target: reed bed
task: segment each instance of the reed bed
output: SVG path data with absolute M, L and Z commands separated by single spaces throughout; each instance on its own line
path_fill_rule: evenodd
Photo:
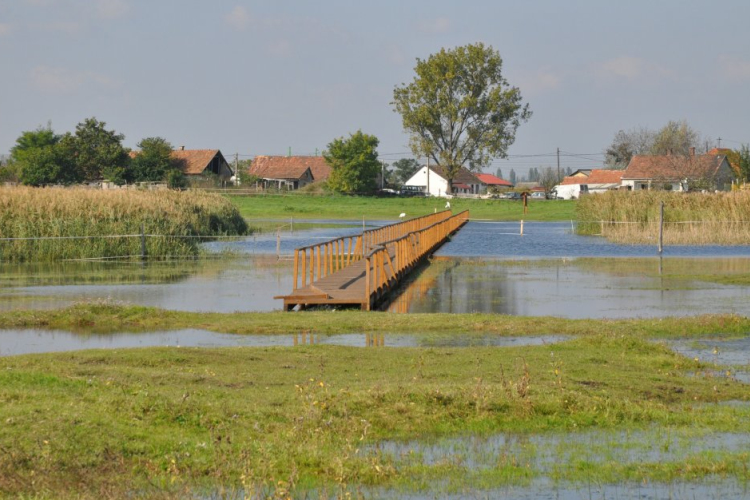
M 200 192 L 99 190 L 80 188 L 42 188 L 12 187 L 0 189 L 0 261 L 51 261 L 68 259 L 111 258 L 141 256 L 143 240 L 148 258 L 160 258 L 197 256 L 200 252 L 200 243 L 216 237 L 247 234 L 248 226 L 236 208 L 222 196 Z
M 660 205 L 664 203 L 663 241 L 665 245 L 750 245 L 750 192 L 742 191 L 715 193 L 682 193 L 659 191 L 622 192 L 617 191 L 583 197 L 579 200 L 576 210 L 578 234 L 603 236 L 611 241 L 628 244 L 656 244 L 658 240 L 660 219 Z

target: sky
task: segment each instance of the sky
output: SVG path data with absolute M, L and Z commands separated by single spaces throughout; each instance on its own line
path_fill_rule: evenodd
M 94 116 L 125 137 L 124 145 L 133 149 L 142 138 L 158 136 L 186 149 L 220 149 L 227 158 L 246 159 L 258 155 L 317 154 L 334 139 L 361 130 L 380 139 L 379 156 L 387 162 L 411 156 L 401 120 L 391 105 L 394 87 L 413 80 L 415 63 L 442 49 L 480 42 L 493 47 L 503 57 L 503 72 L 510 85 L 518 87 L 534 115 L 521 126 L 505 160 L 495 160 L 486 170 L 501 168 L 506 178 L 511 168 L 522 175 L 531 167 L 556 166 L 556 149 L 560 148 L 562 168 L 596 168 L 617 131 L 641 127 L 659 129 L 670 120 L 685 120 L 714 145 L 735 148 L 750 141 L 750 39 L 747 35 L 750 5 L 748 0 L 565 0 L 394 0 L 243 1 L 239 0 L 0 0 L 0 155 L 8 152 L 21 132 L 50 124 L 57 134 L 74 130 L 77 123 Z

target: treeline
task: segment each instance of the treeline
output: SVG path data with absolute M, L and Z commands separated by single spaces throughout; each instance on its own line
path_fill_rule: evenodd
M 146 138 L 138 143 L 139 153 L 134 155 L 121 144 L 125 135 L 106 129 L 106 123 L 91 117 L 78 124 L 74 133 L 69 132 L 59 135 L 54 132 L 49 124 L 32 131 L 23 132 L 17 139 L 7 163 L 0 168 L 0 181 L 14 181 L 30 186 L 66 185 L 106 180 L 119 185 L 127 183 L 165 181 L 172 188 L 185 187 L 186 181 L 183 172 L 171 157 L 172 145 L 161 137 Z

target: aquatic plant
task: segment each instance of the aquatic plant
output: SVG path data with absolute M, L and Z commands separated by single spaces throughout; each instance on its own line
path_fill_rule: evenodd
M 659 235 L 660 207 L 664 202 L 663 244 L 698 245 L 714 244 L 729 245 L 750 244 L 750 191 L 711 193 L 680 193 L 664 191 L 641 191 L 635 192 L 613 191 L 605 193 L 581 197 L 576 208 L 577 232 L 584 235 L 601 235 L 612 241 L 631 244 L 657 244 Z
M 152 258 L 195 256 L 201 242 L 221 236 L 246 234 L 249 228 L 235 207 L 222 196 L 194 191 L 181 192 L 173 191 L 103 190 L 76 188 L 43 188 L 14 187 L 0 189 L 0 261 L 48 261 L 68 259 L 103 258 L 141 256 L 145 245 L 145 254 Z

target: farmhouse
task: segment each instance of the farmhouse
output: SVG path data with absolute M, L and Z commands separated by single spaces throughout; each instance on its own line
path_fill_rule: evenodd
M 310 183 L 324 181 L 329 177 L 331 169 L 323 157 L 317 156 L 270 156 L 260 155 L 255 157 L 249 170 L 250 174 L 262 179 L 266 185 L 274 185 L 279 188 L 294 189 L 299 189 Z
M 403 185 L 420 189 L 424 192 L 432 196 L 446 196 L 448 189 L 447 175 L 442 167 L 428 166 L 423 166 L 410 178 Z M 482 194 L 486 189 L 486 185 L 467 169 L 462 167 L 453 180 L 452 189 L 452 194 Z
M 475 177 L 484 184 L 483 190 L 486 191 L 492 188 L 499 189 L 508 189 L 513 188 L 513 184 L 506 180 L 500 178 L 494 175 L 485 173 L 481 173 L 479 174 L 475 174 Z
M 622 186 L 630 190 L 644 190 L 659 189 L 679 191 L 702 190 L 726 190 L 730 188 L 733 172 L 725 155 L 713 154 L 696 155 L 692 147 L 690 155 L 637 155 L 632 158 L 622 176 Z
M 222 154 L 218 149 L 187 150 L 181 148 L 172 152 L 171 156 L 176 165 L 181 169 L 186 176 L 190 177 L 199 176 L 210 173 L 215 175 L 224 180 L 229 178 L 235 174 Z
M 582 194 L 597 193 L 619 189 L 624 171 L 620 170 L 594 169 L 586 169 L 584 170 L 578 170 L 569 176 L 565 177 L 563 180 L 555 189 L 558 198 L 567 199 L 578 199 Z

